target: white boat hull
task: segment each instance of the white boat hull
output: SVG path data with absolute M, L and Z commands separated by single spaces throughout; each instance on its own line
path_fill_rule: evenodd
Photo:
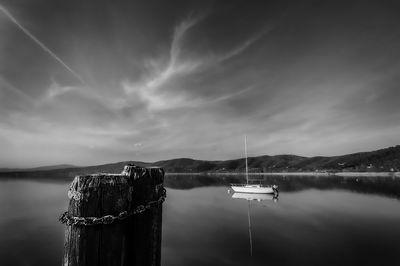
M 272 187 L 268 187 L 257 185 L 246 185 L 242 186 L 238 185 L 232 185 L 231 187 L 234 192 L 241 193 L 247 193 L 266 194 L 274 194 L 275 192 L 273 188 Z

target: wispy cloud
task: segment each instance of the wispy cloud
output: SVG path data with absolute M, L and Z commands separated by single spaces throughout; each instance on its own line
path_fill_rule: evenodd
M 165 100 L 165 95 L 158 89 L 167 83 L 167 82 L 176 77 L 188 74 L 194 71 L 201 65 L 201 61 L 191 60 L 184 60 L 180 58 L 183 42 L 186 35 L 190 28 L 194 27 L 204 16 L 195 16 L 197 17 L 190 16 L 175 27 L 174 33 L 172 38 L 171 47 L 169 53 L 169 60 L 166 66 L 160 71 L 158 70 L 160 63 L 159 61 L 149 60 L 148 65 L 152 66 L 149 76 L 143 81 L 137 82 L 135 83 L 126 81 L 122 82 L 122 87 L 128 95 L 133 94 L 137 95 L 144 101 L 148 103 L 149 109 L 153 110 L 166 109 L 179 103 L 183 98 L 176 96 L 174 101 L 169 100 Z
M 51 100 L 58 96 L 77 89 L 77 87 L 69 86 L 60 86 L 57 82 L 53 81 L 53 82 L 48 89 L 45 97 L 44 100 Z
M 178 64 L 178 62 L 179 56 L 180 56 L 185 35 L 188 31 L 202 20 L 205 16 L 206 15 L 198 15 L 196 16 L 190 16 L 186 19 L 181 22 L 177 27 L 176 25 L 174 32 L 171 46 L 170 51 L 170 61 L 167 69 L 173 68 L 180 64 Z
M 229 94 L 224 95 L 216 98 L 209 102 L 215 103 L 223 101 L 236 97 L 245 93 L 253 89 L 252 88 L 251 86 L 250 86 L 246 88 L 235 92 L 233 92 Z
M 7 81 L 0 75 L 0 90 L 6 90 L 16 95 L 21 98 L 25 101 L 30 102 L 28 103 L 33 103 L 34 101 L 32 98 L 22 91 L 18 89 Z
M 264 29 L 257 33 L 249 39 L 247 40 L 242 44 L 225 54 L 219 57 L 218 56 L 216 61 L 221 62 L 237 56 L 243 52 L 253 44 L 269 33 L 269 32 L 273 30 L 273 26 L 267 25 Z
M 174 86 L 179 86 L 179 81 L 184 80 L 187 76 L 196 72 L 205 70 L 209 67 L 239 55 L 269 32 L 272 28 L 266 28 L 261 31 L 232 50 L 224 54 L 220 55 L 198 57 L 200 56 L 183 58 L 182 55 L 183 44 L 186 36 L 191 28 L 195 27 L 205 16 L 190 16 L 176 26 L 173 35 L 169 53 L 169 60 L 165 67 L 160 70 L 161 60 L 150 59 L 147 65 L 151 66 L 150 73 L 144 81 L 135 82 L 127 81 L 122 81 L 122 87 L 127 94 L 139 97 L 148 104 L 149 111 L 158 111 L 173 108 L 178 108 L 191 106 L 196 107 L 200 106 L 206 103 L 218 102 L 239 95 L 248 89 L 220 96 L 212 100 L 198 99 L 189 99 L 188 95 L 183 92 L 185 90 L 180 90 Z M 172 82 L 174 87 L 174 93 L 169 95 L 166 86 Z

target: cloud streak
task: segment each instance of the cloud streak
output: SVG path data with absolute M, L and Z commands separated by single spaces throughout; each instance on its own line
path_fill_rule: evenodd
M 82 77 L 67 64 L 49 48 L 22 25 L 5 7 L 0 4 L 0 11 L 9 18 L 11 22 L 12 22 L 24 33 L 31 39 L 47 53 L 57 61 L 66 69 L 76 78 L 82 83 L 85 84 L 85 82 Z

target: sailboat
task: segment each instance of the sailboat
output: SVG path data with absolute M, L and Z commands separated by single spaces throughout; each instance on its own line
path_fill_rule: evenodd
M 231 184 L 231 187 L 234 192 L 241 193 L 247 193 L 268 194 L 273 194 L 277 195 L 278 194 L 278 190 L 276 185 L 269 185 L 253 184 L 249 184 L 248 171 L 247 147 L 247 138 L 245 135 L 245 156 L 246 176 L 246 183 L 244 184 Z

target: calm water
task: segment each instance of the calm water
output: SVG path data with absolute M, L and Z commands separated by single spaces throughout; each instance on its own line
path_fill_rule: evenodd
M 279 184 L 280 196 L 276 202 L 270 198 L 260 201 L 248 201 L 244 199 L 234 199 L 228 192 L 228 183 L 238 181 L 238 177 L 213 177 L 167 176 L 165 182 L 168 194 L 163 213 L 162 266 L 195 265 L 398 265 L 400 250 L 400 179 L 384 178 L 292 177 L 265 177 L 262 182 Z M 66 194 L 69 182 L 40 181 L 7 179 L 1 178 L 0 183 L 0 265 L 61 265 L 62 261 L 65 226 L 57 221 L 59 214 L 66 209 L 68 201 Z M 251 242 L 249 232 L 249 215 L 251 224 Z

